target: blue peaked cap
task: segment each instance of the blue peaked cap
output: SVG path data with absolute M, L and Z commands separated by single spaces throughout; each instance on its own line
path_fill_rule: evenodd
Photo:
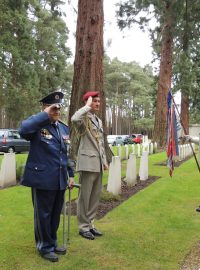
M 64 95 L 62 92 L 58 91 L 51 93 L 40 100 L 41 103 L 46 104 L 50 104 L 48 105 L 55 104 L 61 104 L 63 103 L 63 99 Z

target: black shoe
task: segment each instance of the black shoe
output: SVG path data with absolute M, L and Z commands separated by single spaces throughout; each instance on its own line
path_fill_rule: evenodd
M 95 228 L 91 228 L 93 229 L 90 229 L 90 232 L 95 236 L 102 236 L 103 234 Z
M 58 261 L 58 257 L 54 252 L 50 252 L 45 254 L 40 253 L 41 257 L 44 259 L 48 260 L 52 262 L 57 262 Z
M 80 235 L 85 238 L 89 240 L 94 240 L 95 238 L 93 234 L 89 231 L 81 232 L 80 230 L 79 235 Z
M 196 211 L 199 212 L 200 212 L 200 205 L 197 209 L 196 207 Z
M 55 253 L 61 255 L 65 255 L 67 251 L 66 252 L 66 248 L 65 248 L 61 246 L 62 247 L 56 247 L 54 250 Z

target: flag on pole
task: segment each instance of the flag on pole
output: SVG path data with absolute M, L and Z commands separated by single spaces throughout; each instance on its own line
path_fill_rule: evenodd
M 172 92 L 170 90 L 168 93 L 167 101 L 168 105 L 167 120 L 167 156 L 168 158 L 167 165 L 169 168 L 169 173 L 172 178 L 172 176 L 174 168 L 174 161 L 175 157 L 179 155 L 178 142 L 178 133 L 177 135 L 178 128 L 178 124 L 177 117 L 175 112 L 175 108 L 172 96 Z

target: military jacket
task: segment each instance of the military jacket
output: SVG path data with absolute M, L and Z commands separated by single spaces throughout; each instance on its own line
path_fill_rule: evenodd
M 22 137 L 30 141 L 30 149 L 25 168 L 24 174 L 21 181 L 21 184 L 26 186 L 33 187 L 40 189 L 49 190 L 62 190 L 66 188 L 68 180 L 68 176 L 71 177 L 73 176 L 73 169 L 69 165 L 68 153 L 69 139 L 69 130 L 68 126 L 63 123 L 58 121 L 56 128 L 51 123 L 47 113 L 45 112 L 42 112 L 30 117 L 22 122 L 19 131 Z
M 78 110 L 72 117 L 71 120 L 72 122 L 76 123 L 82 134 L 78 151 L 76 171 L 82 171 L 99 172 L 103 170 L 103 165 L 107 165 L 105 153 L 103 133 L 102 122 L 97 116 L 89 111 L 90 107 L 86 105 Z

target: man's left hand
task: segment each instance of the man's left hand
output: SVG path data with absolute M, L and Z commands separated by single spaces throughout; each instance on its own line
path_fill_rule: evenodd
M 104 166 L 104 170 L 108 170 L 109 166 L 106 164 L 102 165 Z
M 74 183 L 74 178 L 73 177 L 69 177 L 68 185 L 70 189 L 73 189 L 73 186 L 75 182 Z

